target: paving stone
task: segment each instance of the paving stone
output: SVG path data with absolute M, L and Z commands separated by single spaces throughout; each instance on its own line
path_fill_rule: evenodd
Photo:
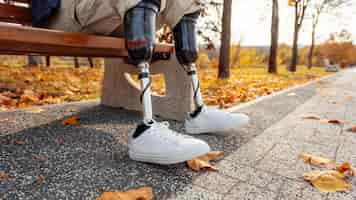
M 225 200 L 239 199 L 240 200 L 273 200 L 277 197 L 277 193 L 267 190 L 265 188 L 261 188 L 242 182 L 238 184 L 231 190 L 230 194 L 226 195 L 224 199 Z
M 258 186 L 258 187 L 265 188 L 269 190 L 277 192 L 280 188 L 285 180 L 285 178 L 276 174 L 270 173 L 260 170 L 247 166 L 245 166 L 226 160 L 220 162 L 217 166 L 219 168 L 219 172 L 228 176 L 230 176 L 240 180 L 247 183 Z
M 221 200 L 223 199 L 223 195 L 212 192 L 208 190 L 202 188 L 198 186 L 193 186 L 181 191 L 166 198 L 168 200 Z
M 280 200 L 304 200 L 308 199 L 313 200 L 322 200 L 327 198 L 327 193 L 322 193 L 318 191 L 314 188 L 308 183 L 304 182 L 300 182 L 292 181 L 289 180 L 284 183 L 282 188 L 281 189 L 277 199 Z
M 197 185 L 210 191 L 222 194 L 229 192 L 234 185 L 239 181 L 237 180 L 232 178 L 216 172 L 208 172 L 196 178 L 193 182 L 193 184 Z

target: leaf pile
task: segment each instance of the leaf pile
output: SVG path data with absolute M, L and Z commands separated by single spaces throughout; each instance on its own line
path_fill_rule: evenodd
M 103 77 L 103 69 L 97 68 L 81 68 L 77 69 L 73 68 L 49 68 L 33 67 L 27 68 L 4 67 L 0 66 L 0 110 L 3 110 L 19 108 L 25 108 L 31 106 L 62 103 L 96 98 L 100 96 L 101 84 Z M 37 110 L 35 113 L 41 111 Z
M 101 85 L 103 78 L 103 68 L 87 68 L 53 67 L 49 68 L 41 67 L 6 67 L 0 65 L 0 110 L 22 108 L 37 105 L 53 104 L 83 100 L 99 98 L 101 93 Z M 322 68 L 314 68 L 309 70 L 305 67 L 299 66 L 297 73 L 288 73 L 284 66 L 280 66 L 278 75 L 268 74 L 265 67 L 243 67 L 231 69 L 231 78 L 228 80 L 217 80 L 217 69 L 212 65 L 199 70 L 203 97 L 208 105 L 218 106 L 224 108 L 234 106 L 244 102 L 250 101 L 262 96 L 268 95 L 286 88 L 317 79 L 328 74 L 324 72 Z M 157 94 L 161 95 L 165 95 L 165 85 L 163 75 L 158 75 L 153 77 L 152 91 Z M 293 99 L 294 94 L 289 94 Z

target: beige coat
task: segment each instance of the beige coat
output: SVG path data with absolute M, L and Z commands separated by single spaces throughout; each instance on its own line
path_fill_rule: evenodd
M 61 7 L 57 13 L 51 18 L 48 28 L 73 32 L 82 32 L 92 34 L 121 36 L 121 25 L 126 11 L 138 4 L 142 0 L 62 0 Z M 183 15 L 195 12 L 200 9 L 199 0 L 162 0 L 161 5 L 160 14 L 158 20 L 158 24 L 166 24 L 173 27 L 177 24 Z

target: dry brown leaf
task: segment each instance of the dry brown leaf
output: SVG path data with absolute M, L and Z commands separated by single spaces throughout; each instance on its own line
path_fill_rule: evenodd
M 0 172 L 0 182 L 3 181 L 7 180 L 9 178 L 9 174 L 8 174 L 4 172 Z
M 220 151 L 214 151 L 207 153 L 208 154 L 196 158 L 187 162 L 187 163 L 189 167 L 190 168 L 195 171 L 199 171 L 202 169 L 206 169 L 215 171 L 219 170 L 217 168 L 211 165 L 209 161 L 218 159 L 224 155 L 224 152 Z
M 326 121 L 329 123 L 334 124 L 338 124 L 339 125 L 345 123 L 343 121 L 335 119 L 330 119 Z
M 25 145 L 26 144 L 25 141 L 20 140 L 16 140 L 15 143 L 17 145 Z
M 70 117 L 63 120 L 63 124 L 66 125 L 70 125 L 75 126 L 79 125 L 80 117 L 79 115 L 74 115 Z
M 327 167 L 334 168 L 335 164 L 335 162 L 336 161 L 325 158 L 306 153 L 301 153 L 299 156 L 299 158 L 303 160 L 305 162 L 315 166 Z
M 130 190 L 126 192 L 105 192 L 95 200 L 152 200 L 153 198 L 153 193 L 152 188 L 148 187 L 144 187 L 142 188 L 137 189 L 133 190 Z
M 354 125 L 354 126 L 348 129 L 347 130 L 347 131 L 356 133 L 356 125 Z
M 40 161 L 47 161 L 48 159 L 46 156 L 42 155 L 38 155 L 34 154 L 33 156 L 32 154 L 33 159 Z
M 345 162 L 336 167 L 336 171 L 337 171 L 344 174 L 347 173 L 352 176 L 356 175 L 355 174 L 355 172 L 353 168 L 350 164 L 351 163 Z
M 307 115 L 302 118 L 304 119 L 309 119 L 316 120 L 320 120 L 323 118 L 317 115 Z
M 36 181 L 38 185 L 42 185 L 46 180 L 46 177 L 42 175 L 41 175 L 37 177 L 37 181 Z
M 345 175 L 337 171 L 333 170 L 328 170 L 324 171 L 314 171 L 307 173 L 303 175 L 305 180 L 311 182 L 312 185 L 320 191 L 323 192 L 343 192 L 350 191 L 351 189 L 351 184 L 346 181 L 345 179 Z

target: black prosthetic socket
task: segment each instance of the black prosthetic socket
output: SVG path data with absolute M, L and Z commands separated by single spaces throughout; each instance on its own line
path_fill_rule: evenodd
M 197 19 L 199 16 L 200 12 L 195 12 L 197 13 L 190 14 L 183 16 L 179 23 L 175 26 L 173 30 L 175 42 L 176 55 L 178 60 L 181 65 L 188 65 L 193 63 L 197 60 L 198 56 L 198 51 L 197 34 L 196 29 Z
M 141 63 L 146 62 L 150 62 L 153 54 L 154 44 L 155 40 L 156 22 L 157 13 L 159 12 L 160 4 L 160 0 L 142 0 L 138 5 L 126 12 L 124 23 L 124 31 L 126 42 L 126 47 L 128 51 L 129 56 L 128 62 L 136 66 Z

